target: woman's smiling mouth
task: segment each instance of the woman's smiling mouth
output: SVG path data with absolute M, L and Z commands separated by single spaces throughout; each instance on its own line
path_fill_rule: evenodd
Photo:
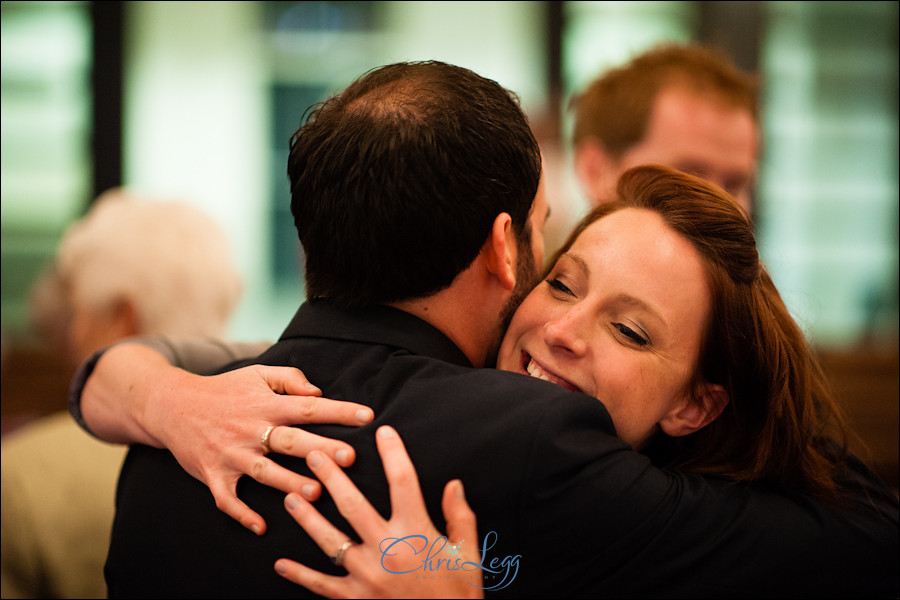
M 559 385 L 569 390 L 577 392 L 583 392 L 580 388 L 569 381 L 557 375 L 536 361 L 535 359 L 525 352 L 522 352 L 522 367 L 525 373 L 529 376 Z

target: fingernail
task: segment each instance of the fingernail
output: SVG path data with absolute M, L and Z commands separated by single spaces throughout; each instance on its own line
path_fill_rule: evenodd
M 358 409 L 355 414 L 357 419 L 362 422 L 368 422 L 374 417 L 374 413 L 369 409 Z
M 458 499 L 463 500 L 465 500 L 465 495 L 462 481 L 461 480 L 457 480 L 456 492 Z
M 251 524 L 250 529 L 254 534 L 259 535 L 260 535 L 260 528 L 258 524 Z
M 379 427 L 376 433 L 379 436 L 386 439 L 396 434 L 395 430 L 389 426 L 386 425 Z
M 282 560 L 278 560 L 275 564 L 275 571 L 280 575 L 284 576 L 287 572 L 286 567 L 283 561 Z
M 306 389 L 311 392 L 317 392 L 321 393 L 321 390 L 316 386 L 312 384 L 307 382 L 305 385 Z
M 299 505 L 299 499 L 296 494 L 291 493 L 286 496 L 285 503 L 288 509 L 296 509 Z
M 322 465 L 324 459 L 322 454 L 317 451 L 312 451 L 307 457 L 307 463 L 309 467 L 314 469 Z
M 306 499 L 312 500 L 314 495 L 315 490 L 315 486 L 312 484 L 304 484 L 301 488 L 301 492 Z
M 335 454 L 336 461 L 340 464 L 346 464 L 349 460 L 349 451 L 346 449 L 339 449 Z

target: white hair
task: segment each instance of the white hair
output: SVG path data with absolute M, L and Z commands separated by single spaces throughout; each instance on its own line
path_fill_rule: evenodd
M 69 289 L 71 301 L 77 306 L 96 311 L 105 310 L 123 299 L 131 301 L 136 309 L 141 335 L 161 334 L 223 337 L 227 323 L 241 295 L 242 285 L 240 276 L 233 262 L 225 235 L 213 220 L 196 208 L 182 202 L 138 200 L 120 188 L 105 193 L 99 197 L 88 215 L 70 227 L 61 241 L 56 258 L 57 274 Z

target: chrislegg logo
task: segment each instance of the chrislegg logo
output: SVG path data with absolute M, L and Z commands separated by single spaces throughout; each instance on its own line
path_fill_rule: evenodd
M 496 545 L 498 535 L 492 531 L 485 536 L 481 550 L 481 564 L 459 558 L 461 544 L 466 540 L 451 545 L 445 535 L 432 540 L 422 535 L 412 535 L 399 538 L 385 538 L 379 546 L 382 567 L 391 574 L 407 574 L 414 573 L 426 580 L 441 577 L 470 578 L 467 574 L 482 569 L 484 584 L 495 581 L 492 585 L 481 586 L 468 582 L 471 586 L 486 590 L 500 590 L 511 584 L 517 576 L 521 555 L 488 558 L 489 550 Z M 402 568 L 395 565 L 402 564 L 411 566 Z M 395 566 L 389 566 L 386 561 Z

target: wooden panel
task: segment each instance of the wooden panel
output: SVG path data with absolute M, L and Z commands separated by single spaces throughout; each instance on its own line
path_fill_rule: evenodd
M 900 353 L 895 346 L 892 350 L 864 349 L 848 352 L 820 352 L 823 365 L 831 380 L 853 427 L 862 439 L 866 448 L 853 447 L 854 451 L 876 470 L 894 490 L 898 490 L 898 470 L 900 466 L 900 409 Z

